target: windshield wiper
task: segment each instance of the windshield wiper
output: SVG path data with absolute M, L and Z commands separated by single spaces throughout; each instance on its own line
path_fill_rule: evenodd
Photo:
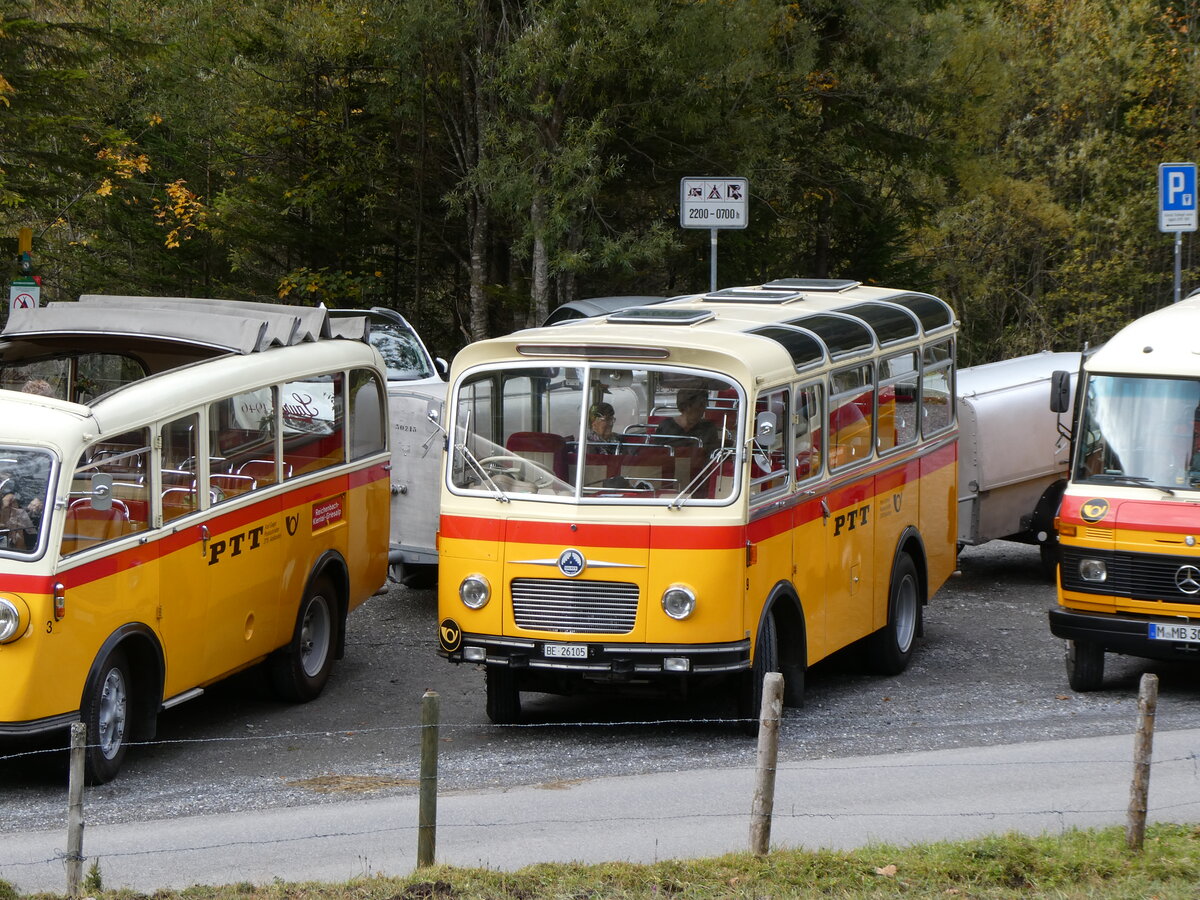
M 487 485 L 494 493 L 497 500 L 507 503 L 511 501 L 507 495 L 492 478 L 485 468 L 465 444 L 456 444 L 455 449 L 463 454 L 464 459 L 470 464 L 471 469 L 479 475 L 482 481 L 486 481 Z
M 689 499 L 698 487 L 708 478 L 711 473 L 734 454 L 734 449 L 730 447 L 723 447 L 714 451 L 707 463 L 701 469 L 670 503 L 667 508 L 680 508 L 685 499 Z
M 1174 497 L 1175 491 L 1169 487 L 1151 483 L 1150 477 L 1107 473 L 1096 473 L 1089 477 L 1088 481 L 1103 481 L 1107 483 L 1152 487 Z

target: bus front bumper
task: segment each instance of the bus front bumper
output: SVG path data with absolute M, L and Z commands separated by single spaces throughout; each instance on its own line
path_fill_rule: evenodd
M 517 670 L 540 670 L 550 673 L 574 674 L 585 678 L 610 681 L 639 680 L 686 675 L 712 675 L 738 672 L 750 669 L 750 641 L 746 639 L 730 643 L 695 645 L 666 645 L 532 640 L 470 633 L 462 633 L 459 647 L 450 649 L 443 645 L 438 652 L 450 661 L 502 666 Z
M 1106 651 L 1144 658 L 1167 660 L 1200 660 L 1200 643 L 1159 639 L 1150 637 L 1152 625 L 1180 625 L 1181 619 L 1166 617 L 1139 617 L 1090 612 L 1086 613 L 1055 606 L 1048 611 L 1052 635 L 1063 639 L 1100 644 Z M 1188 623 L 1195 625 L 1198 620 L 1190 619 Z

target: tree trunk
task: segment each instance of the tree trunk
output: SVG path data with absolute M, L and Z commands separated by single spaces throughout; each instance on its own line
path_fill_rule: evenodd
M 546 200 L 540 191 L 535 194 L 532 202 L 530 212 L 533 235 L 531 286 L 534 324 L 540 324 L 549 315 L 549 298 L 550 294 L 549 281 L 548 251 L 545 238 Z

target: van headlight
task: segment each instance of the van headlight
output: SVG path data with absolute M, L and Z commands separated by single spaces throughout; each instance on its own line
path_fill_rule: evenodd
M 663 609 L 667 615 L 674 619 L 681 620 L 690 616 L 695 609 L 696 599 L 694 592 L 686 586 L 677 584 L 669 587 L 664 591 L 661 602 Z
M 1106 565 L 1103 560 L 1095 559 L 1082 559 L 1079 564 L 1079 572 L 1082 579 L 1089 582 L 1102 582 L 1106 581 L 1107 575 Z
M 475 610 L 482 608 L 490 600 L 490 584 L 484 576 L 477 574 L 466 576 L 460 584 L 458 592 L 461 601 L 469 608 Z
M 0 643 L 11 641 L 22 635 L 28 626 L 29 617 L 27 609 L 22 601 L 5 597 L 0 597 Z

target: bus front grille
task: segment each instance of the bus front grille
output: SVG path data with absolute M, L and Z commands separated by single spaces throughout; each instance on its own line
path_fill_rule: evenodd
M 515 622 L 520 628 L 530 630 L 579 633 L 626 634 L 633 630 L 639 603 L 639 588 L 633 583 L 547 579 L 515 579 L 511 586 Z

